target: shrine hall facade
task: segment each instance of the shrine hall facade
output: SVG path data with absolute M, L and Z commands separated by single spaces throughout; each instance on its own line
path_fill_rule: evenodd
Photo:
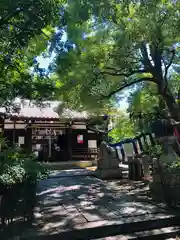
M 51 108 L 26 107 L 19 109 L 19 113 L 10 113 L 0 112 L 0 131 L 9 145 L 15 144 L 19 146 L 29 153 L 34 152 L 38 153 L 38 157 L 43 161 L 57 161 L 80 160 L 89 160 L 97 157 L 98 147 L 100 140 L 100 135 L 97 133 L 87 129 L 87 124 L 89 119 L 85 113 L 78 113 L 65 108 L 60 116 Z

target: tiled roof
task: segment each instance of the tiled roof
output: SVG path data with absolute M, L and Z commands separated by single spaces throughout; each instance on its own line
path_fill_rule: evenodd
M 15 116 L 27 118 L 41 118 L 62 119 L 87 119 L 88 117 L 88 116 L 87 112 L 79 112 L 73 111 L 69 109 L 65 108 L 63 109 L 61 114 L 59 115 L 55 110 L 53 107 L 47 107 L 39 108 L 35 106 L 31 107 L 22 107 L 20 111 L 17 113 L 10 113 L 11 116 Z M 5 114 L 5 110 L 2 108 L 0 108 L 0 112 Z

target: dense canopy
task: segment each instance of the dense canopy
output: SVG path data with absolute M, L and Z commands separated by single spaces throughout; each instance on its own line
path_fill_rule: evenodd
M 55 50 L 57 54 L 57 58 L 54 67 L 60 79 L 62 85 L 61 92 L 65 101 L 73 103 L 74 108 L 80 106 L 96 108 L 98 103 L 103 105 L 112 96 L 127 87 L 138 87 L 145 84 L 155 85 L 158 91 L 158 95 L 162 97 L 172 115 L 176 120 L 180 120 L 180 114 L 176 100 L 172 93 L 171 86 L 171 79 L 175 71 L 174 64 L 179 65 L 179 49 L 180 5 L 179 1 L 169 0 L 129 1 L 118 1 L 114 0 L 108 1 L 98 1 L 91 0 L 87 1 L 82 1 L 68 2 L 63 11 L 63 20 L 61 23 L 67 31 L 67 47 L 62 49 L 62 41 L 56 42 Z
M 80 0 L 73 1 L 59 0 L 26 0 L 7 1 L 3 0 L 0 4 L 1 13 L 0 18 L 0 42 L 1 46 L 0 59 L 0 87 L 1 93 L 0 104 L 5 106 L 17 97 L 40 101 L 44 100 L 60 100 L 73 109 L 94 111 L 98 114 L 109 113 L 121 103 L 123 89 L 127 89 L 129 106 L 128 111 L 131 116 L 148 116 L 144 122 L 152 116 L 159 109 L 168 109 L 175 120 L 180 120 L 180 94 L 179 79 L 180 33 L 180 2 L 175 0 L 141 0 L 137 1 L 131 0 L 120 1 L 114 0 L 88 0 L 84 1 Z M 44 57 L 44 61 L 50 57 L 55 56 L 48 68 L 44 69 L 39 67 L 38 56 Z
M 1 106 L 6 106 L 9 104 L 17 97 L 32 99 L 36 99 L 51 98 L 54 87 L 53 81 L 48 79 L 38 67 L 35 58 L 47 49 L 48 43 L 54 31 L 54 26 L 58 15 L 58 1 L 54 0 L 13 0 L 15 1 L 7 0 L 2 0 L 0 3 L 1 14 L 0 12 L 0 44 L 1 48 L 0 53 L 0 89 L 1 93 L 0 102 Z

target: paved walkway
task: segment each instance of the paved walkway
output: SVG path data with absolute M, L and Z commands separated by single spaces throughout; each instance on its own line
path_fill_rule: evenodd
M 93 171 L 86 169 L 70 169 L 66 170 L 56 170 L 52 171 L 50 175 L 49 174 L 49 178 L 53 178 L 68 177 L 84 176 L 92 176 L 94 175 L 94 171 Z
M 130 185 L 125 182 L 108 182 L 102 181 L 90 175 L 88 171 L 84 172 L 79 171 L 77 175 L 78 170 L 74 170 L 77 172 L 62 171 L 52 174 L 50 178 L 41 182 L 38 189 L 39 205 L 39 212 L 36 214 L 38 226 L 38 232 L 47 235 L 66 231 L 68 230 L 89 228 L 111 224 L 116 224 L 122 222 L 148 219 L 156 216 L 161 217 L 165 217 L 166 210 L 150 203 L 146 195 L 147 195 L 148 187 L 141 182 L 134 182 Z

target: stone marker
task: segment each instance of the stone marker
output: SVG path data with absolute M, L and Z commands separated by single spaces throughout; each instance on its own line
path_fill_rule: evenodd
M 179 182 L 180 177 L 180 173 L 176 172 L 170 171 L 170 168 L 168 171 L 167 165 L 171 165 L 174 162 L 178 161 L 178 157 L 174 150 L 173 149 L 173 145 L 177 139 L 176 138 L 175 136 L 163 136 L 165 137 L 160 137 L 159 136 L 158 141 L 161 145 L 163 150 L 163 152 L 160 157 L 160 159 L 156 159 L 156 163 L 154 168 L 153 166 L 153 181 L 151 185 L 150 186 L 151 191 L 157 196 L 162 199 L 164 197 L 168 204 L 172 204 L 172 201 L 176 200 L 177 197 L 178 201 L 180 200 L 180 180 Z
M 109 179 L 118 178 L 122 178 L 122 172 L 120 168 L 119 167 L 119 160 L 117 157 L 115 149 L 107 145 L 108 144 L 104 141 L 100 144 L 99 159 L 98 157 L 97 165 L 96 176 L 102 179 Z
M 129 174 L 129 178 L 128 176 L 129 180 L 131 180 L 138 181 L 142 179 L 143 174 L 142 171 L 142 167 L 141 158 L 135 157 L 130 157 L 128 158 Z
M 149 164 L 151 159 L 149 158 L 152 158 L 148 155 L 143 155 L 142 158 L 142 166 L 143 170 L 144 180 L 149 180 L 150 178 L 150 169 Z
M 163 150 L 163 154 L 160 157 L 160 162 L 163 168 L 167 164 L 171 164 L 175 161 L 178 161 L 178 157 L 173 148 L 173 144 L 175 143 L 176 139 L 176 137 L 174 136 L 165 136 L 167 137 L 162 137 L 158 139 L 159 141 L 162 145 Z

